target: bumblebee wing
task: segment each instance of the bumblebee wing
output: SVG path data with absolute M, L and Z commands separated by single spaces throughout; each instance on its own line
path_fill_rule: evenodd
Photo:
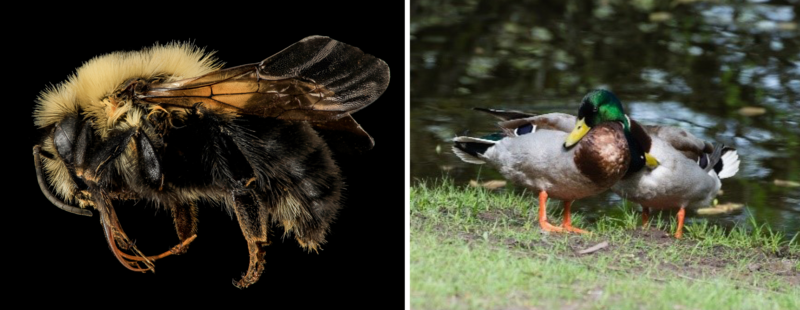
M 312 36 L 298 42 L 259 63 L 240 66 L 213 72 L 203 76 L 165 83 L 151 83 L 136 93 L 139 103 L 189 108 L 201 102 L 205 107 L 216 111 L 282 119 L 307 121 L 315 123 L 337 120 L 371 104 L 385 91 L 389 82 L 389 68 L 385 62 L 354 47 L 326 37 Z M 345 120 L 343 124 L 351 123 Z
M 321 123 L 314 123 L 314 127 L 321 132 L 322 137 L 330 148 L 335 152 L 346 154 L 358 154 L 370 150 L 374 145 L 374 140 L 355 120 L 350 114 L 337 120 Z

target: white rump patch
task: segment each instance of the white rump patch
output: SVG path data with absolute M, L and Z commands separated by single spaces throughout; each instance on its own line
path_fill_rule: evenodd
M 723 164 L 723 169 L 719 172 L 718 177 L 722 179 L 734 176 L 739 170 L 740 161 L 736 150 L 731 150 L 722 155 L 721 160 Z

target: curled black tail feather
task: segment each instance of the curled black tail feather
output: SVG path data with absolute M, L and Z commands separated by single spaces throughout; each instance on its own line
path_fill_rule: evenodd
M 698 162 L 699 166 L 704 169 L 704 171 L 708 172 L 713 170 L 717 175 L 721 179 L 733 176 L 738 172 L 739 164 L 738 154 L 734 148 L 718 143 L 713 143 L 713 151 L 710 153 L 704 153 L 700 158 Z

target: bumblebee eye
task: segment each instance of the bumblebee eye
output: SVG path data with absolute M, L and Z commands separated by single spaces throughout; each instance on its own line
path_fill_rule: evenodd
M 73 151 L 76 139 L 76 134 L 79 121 L 77 115 L 73 115 L 65 118 L 60 122 L 56 124 L 53 134 L 53 142 L 57 152 L 62 159 L 67 164 L 72 164 L 74 160 L 74 153 Z

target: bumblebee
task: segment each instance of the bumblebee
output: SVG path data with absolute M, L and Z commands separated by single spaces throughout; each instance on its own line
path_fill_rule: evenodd
M 129 270 L 144 272 L 154 270 L 154 261 L 170 255 L 184 253 L 197 235 L 197 205 L 203 202 L 223 205 L 238 221 L 249 250 L 249 269 L 234 285 L 242 289 L 256 283 L 264 269 L 264 246 L 268 245 L 270 228 L 278 226 L 308 251 L 318 251 L 340 207 L 343 184 L 339 169 L 331 157 L 331 149 L 340 152 L 363 152 L 372 148 L 374 141 L 351 115 L 375 101 L 388 88 L 389 68 L 385 62 L 354 47 L 326 37 L 312 35 L 260 62 L 225 69 L 212 55 L 187 43 L 158 44 L 140 51 L 114 53 L 97 57 L 87 62 L 65 81 L 41 92 L 34 113 L 35 125 L 47 133 L 33 151 L 38 183 L 45 196 L 58 208 L 79 215 L 92 216 L 91 208 L 98 212 L 106 240 L 116 258 Z M 143 200 L 171 211 L 180 243 L 169 251 L 156 255 L 144 255 L 124 232 L 114 210 L 113 201 Z

